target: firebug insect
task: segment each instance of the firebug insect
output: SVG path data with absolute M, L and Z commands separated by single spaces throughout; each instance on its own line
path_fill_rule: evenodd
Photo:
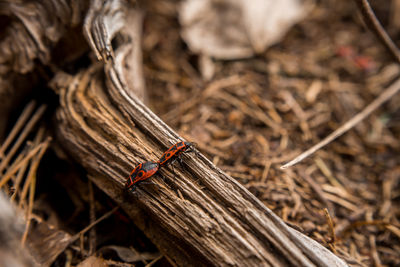
M 193 151 L 194 144 L 189 142 L 184 141 L 180 141 L 172 146 L 165 152 L 164 153 L 158 162 L 161 168 L 177 160 L 181 163 L 181 157 L 182 153 L 192 152 Z
M 159 169 L 161 165 L 157 162 L 152 162 L 148 161 L 148 162 L 141 163 L 134 168 L 127 180 L 125 184 L 125 188 L 127 189 L 131 189 L 133 191 L 135 190 L 137 185 L 153 176 Z

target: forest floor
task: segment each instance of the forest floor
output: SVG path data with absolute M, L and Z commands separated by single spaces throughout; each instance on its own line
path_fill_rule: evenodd
M 365 266 L 400 266 L 400 94 L 347 133 L 302 162 L 287 170 L 281 170 L 280 166 L 318 142 L 351 118 L 377 97 L 399 74 L 399 67 L 372 33 L 365 28 L 353 1 L 323 1 L 316 6 L 306 19 L 291 29 L 281 42 L 256 57 L 245 60 L 214 62 L 217 70 L 211 82 L 203 82 L 196 66 L 197 58 L 189 52 L 179 35 L 179 25 L 176 19 L 176 7 L 172 3 L 163 8 L 156 4 L 148 6 L 149 10 L 145 21 L 144 44 L 144 59 L 146 85 L 151 94 L 150 107 L 168 124 L 188 140 L 196 142 L 200 151 L 204 153 L 219 167 L 245 186 L 285 221 L 332 250 L 336 254 L 345 258 L 349 256 Z M 386 27 L 390 27 L 390 11 L 389 6 L 375 10 Z M 389 28 L 393 34 L 398 36 L 399 30 Z M 332 219 L 334 227 L 330 227 L 328 217 Z M 157 43 L 151 42 L 150 38 L 157 38 Z
M 353 1 L 319 1 L 305 19 L 290 29 L 281 42 L 271 47 L 265 52 L 249 59 L 222 61 L 214 61 L 215 72 L 211 81 L 204 81 L 199 70 L 199 57 L 191 52 L 180 36 L 180 25 L 177 18 L 178 4 L 174 1 L 148 1 L 140 7 L 145 10 L 143 37 L 143 63 L 150 108 L 167 124 L 187 140 L 197 144 L 197 149 L 204 154 L 217 166 L 242 184 L 288 224 L 315 240 L 354 266 L 400 266 L 400 95 L 395 96 L 363 121 L 339 138 L 295 166 L 282 171 L 281 166 L 320 141 L 358 113 L 373 100 L 399 76 L 400 68 L 382 45 L 364 25 Z M 55 141 L 42 159 L 38 172 L 33 212 L 38 223 L 42 219 L 67 233 L 78 233 L 97 218 L 111 210 L 116 204 L 86 179 L 84 171 L 66 159 Z M 80 236 L 80 244 L 69 245 L 55 262 L 54 266 L 64 266 L 65 262 L 76 264 L 95 251 L 100 251 L 103 257 L 115 260 L 115 266 L 132 266 L 121 262 L 127 261 L 127 249 L 148 258 L 141 263 L 146 266 L 153 258 L 158 266 L 169 266 L 168 260 L 159 255 L 155 247 L 129 220 L 121 210 L 96 225 L 95 231 L 89 231 L 89 241 Z M 400 34 L 400 29 L 395 27 L 392 19 L 396 10 L 392 10 L 389 5 L 373 5 L 378 16 L 394 40 Z M 37 223 L 32 223 L 32 233 Z M 20 206 L 29 205 L 20 201 Z

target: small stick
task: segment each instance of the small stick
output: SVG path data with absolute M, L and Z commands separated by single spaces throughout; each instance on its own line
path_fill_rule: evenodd
M 20 196 L 19 207 L 22 207 L 23 200 L 24 200 L 26 196 L 28 191 L 28 187 L 32 181 L 32 180 L 36 178 L 36 173 L 40 163 L 40 161 L 47 149 L 50 143 L 51 139 L 51 137 L 47 137 L 45 141 L 42 143 L 43 145 L 37 155 L 37 157 L 32 160 L 31 166 Z
M 106 213 L 95 221 L 83 229 L 72 237 L 71 236 L 70 244 L 78 239 L 80 236 L 81 235 L 85 234 L 85 233 L 97 224 L 110 216 L 120 207 L 118 206 L 116 206 L 110 211 Z
M 18 171 L 18 173 L 15 180 L 13 187 L 15 188 L 15 190 L 10 199 L 10 201 L 12 204 L 19 193 L 19 187 L 21 183 L 22 179 L 24 176 L 26 170 L 29 164 L 28 165 L 28 161 L 27 164 L 23 165 Z
M 14 155 L 33 127 L 43 114 L 46 108 L 46 105 L 41 105 L 26 125 L 24 129 L 19 136 L 17 140 L 10 150 L 6 156 L 0 163 L 0 174 L 5 169 L 7 165 Z
M 33 147 L 34 148 L 38 146 L 44 137 L 45 129 L 44 127 L 40 127 L 37 133 L 33 142 L 34 143 L 29 143 L 19 155 L 18 157 L 9 168 L 13 169 L 15 165 L 19 163 L 26 155 L 29 150 Z M 29 161 L 27 161 L 26 164 L 22 165 L 18 172 L 16 179 L 13 180 L 13 186 L 15 189 L 14 194 L 11 196 L 10 201 L 13 202 L 18 193 L 19 187 L 21 183 L 26 170 L 29 164 Z
M 371 252 L 371 256 L 373 260 L 374 264 L 375 267 L 381 267 L 383 266 L 379 257 L 379 255 L 377 251 L 376 245 L 376 241 L 375 236 L 371 234 L 369 237 L 369 241 Z
M 366 22 L 378 38 L 392 55 L 397 62 L 400 63 L 400 51 L 389 36 L 376 17 L 368 1 L 369 0 L 355 0 L 355 1 L 359 8 Z
M 164 256 L 162 255 L 160 255 L 160 256 L 153 260 L 148 264 L 144 267 L 151 267 L 152 266 Z
M 335 254 L 337 254 L 335 247 L 336 239 L 336 237 L 334 229 L 334 225 L 331 217 L 327 208 L 324 208 L 323 210 L 328 223 L 329 231 L 331 236 L 331 240 L 328 241 L 328 242 L 331 246 L 332 249 Z
M 43 147 L 32 161 L 31 167 L 29 171 L 27 179 L 25 184 L 29 186 L 30 191 L 29 192 L 29 196 L 28 207 L 26 217 L 26 225 L 24 233 L 21 242 L 22 248 L 25 244 L 28 234 L 31 222 L 32 213 L 34 200 L 34 196 L 36 187 L 36 177 L 37 169 L 51 139 L 52 138 L 47 138 L 45 145 Z M 43 137 L 44 131 L 44 127 L 40 128 L 34 142 L 34 144 L 38 144 Z M 22 190 L 20 201 L 20 207 L 24 199 L 23 191 Z
M 104 259 L 103 262 L 107 264 L 109 266 L 126 267 L 133 267 L 137 266 L 135 264 L 131 264 L 123 262 L 119 262 L 112 260 L 108 259 Z
M 289 162 L 280 167 L 281 169 L 285 169 L 294 165 L 298 163 L 311 155 L 337 138 L 345 133 L 368 116 L 385 102 L 391 99 L 394 95 L 400 91 L 400 78 L 391 85 L 386 89 L 373 101 L 360 112 L 344 124 L 321 141 L 295 158 Z
M 350 230 L 364 226 L 374 225 L 375 226 L 382 226 L 387 228 L 392 225 L 388 222 L 381 220 L 375 220 L 367 221 L 363 220 L 365 221 L 357 221 L 347 226 L 341 231 L 341 235 L 343 236 L 348 233 L 350 232 Z
M 399 238 L 400 238 L 400 230 L 398 225 L 397 227 L 394 225 L 386 225 L 385 228 L 390 231 L 394 234 Z
M 5 150 L 6 150 L 12 141 L 15 137 L 15 136 L 20 130 L 32 112 L 35 106 L 35 101 L 31 101 L 24 109 L 10 133 L 8 135 L 5 141 L 0 148 L 0 158 L 3 158 Z
M 34 197 L 36 186 L 36 171 L 35 169 L 35 173 L 32 174 L 32 178 L 30 184 L 29 200 L 28 204 L 27 217 L 26 215 L 27 221 L 25 229 L 21 242 L 21 246 L 24 247 L 28 234 L 31 222 L 31 216 L 33 208 Z M 38 155 L 37 156 L 37 160 L 34 162 L 39 161 L 42 155 L 40 154 Z
M 84 243 L 84 234 L 80 234 L 79 237 L 79 251 L 83 259 L 84 256 L 85 258 L 86 252 L 85 254 Z
M 266 182 L 268 175 L 271 165 L 271 162 L 270 161 L 266 161 L 264 165 L 264 169 L 261 177 L 261 182 L 264 183 Z
M 66 250 L 65 252 L 66 256 L 66 262 L 64 266 L 66 267 L 70 267 L 71 266 L 72 258 L 72 252 L 70 250 Z
M 23 150 L 19 153 L 17 157 L 11 165 L 10 163 L 9 169 L 13 169 L 21 160 L 23 160 L 29 150 L 37 146 L 38 145 L 33 145 L 30 141 Z M 11 177 L 9 178 L 13 178 L 15 177 Z M 28 165 L 28 164 L 29 163 L 25 164 Z
M 30 151 L 29 152 L 24 159 L 23 159 L 6 173 L 1 179 L 0 182 L 0 188 L 6 183 L 7 183 L 10 178 L 11 180 L 12 175 L 13 175 L 25 164 L 44 146 L 44 143 L 42 143 L 37 146 Z
M 95 202 L 94 198 L 93 185 L 91 181 L 92 180 L 88 180 L 89 195 L 89 199 L 90 209 L 89 211 L 90 223 L 93 223 L 95 220 Z M 96 239 L 96 233 L 95 228 L 92 228 L 89 232 L 89 250 L 88 255 L 90 256 L 94 253 L 95 249 Z

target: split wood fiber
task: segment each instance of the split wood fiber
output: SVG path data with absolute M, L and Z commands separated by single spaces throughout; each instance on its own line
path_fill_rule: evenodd
M 140 229 L 157 245 L 161 252 L 181 266 L 207 265 L 226 266 L 347 266 L 344 262 L 316 242 L 289 227 L 240 184 L 220 170 L 201 154 L 187 154 L 183 156 L 185 169 L 176 165 L 173 175 L 170 167 L 162 170 L 162 174 L 167 179 L 151 178 L 157 185 L 139 185 L 136 194 L 123 194 L 123 185 L 131 169 L 137 164 L 144 161 L 157 160 L 170 145 L 180 140 L 178 135 L 129 92 L 129 85 L 125 84 L 113 64 L 107 62 L 104 71 L 100 64 L 73 76 L 60 75 L 54 80 L 62 103 L 57 113 L 58 138 L 73 157 L 87 169 L 93 182 L 121 205 Z

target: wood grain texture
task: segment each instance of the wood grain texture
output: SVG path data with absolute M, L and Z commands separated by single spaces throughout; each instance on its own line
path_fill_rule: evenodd
M 104 65 L 98 63 L 72 77 L 61 73 L 54 79 L 53 86 L 59 94 L 61 105 L 57 113 L 57 126 L 59 140 L 76 160 L 88 170 L 89 176 L 95 184 L 122 206 L 132 219 L 157 246 L 161 252 L 180 266 L 320 266 L 347 266 L 344 262 L 317 243 L 290 228 L 241 185 L 219 169 L 199 153 L 184 155 L 184 168 L 176 165 L 174 175 L 169 167 L 161 170 L 165 180 L 152 178 L 156 185 L 140 185 L 135 195 L 123 193 L 123 185 L 131 169 L 138 163 L 151 160 L 156 161 L 168 147 L 182 139 L 159 118 L 146 107 L 141 100 L 139 88 L 143 88 L 132 75 L 140 72 L 140 53 L 130 60 L 131 64 L 124 64 L 127 50 L 135 51 L 129 41 L 136 38 L 125 38 L 128 42 L 120 44 L 114 54 L 111 45 L 111 39 L 119 29 L 124 29 L 123 25 L 128 25 L 124 18 L 128 17 L 133 23 L 135 14 L 124 0 L 107 2 L 93 1 L 85 26 L 87 37 L 98 58 L 104 61 Z M 118 19 L 118 27 L 106 24 Z M 135 31 L 120 31 L 132 37 Z M 130 16 L 121 15 L 121 10 L 125 10 Z
M 96 184 L 119 203 L 135 222 L 163 252 L 180 265 L 254 266 L 346 266 L 346 264 L 320 245 L 290 228 L 241 185 L 215 166 L 201 154 L 184 154 L 184 169 L 176 166 L 174 176 L 168 168 L 161 171 L 166 180 L 152 179 L 158 185 L 140 185 L 136 195 L 123 196 L 123 183 L 134 165 L 147 160 L 156 160 L 172 144 L 180 140 L 179 136 L 138 100 L 129 93 L 129 85 L 121 83 L 120 75 L 111 63 L 107 63 L 103 72 L 102 66 L 98 65 L 73 77 L 59 76 L 57 86 L 60 94 L 61 106 L 57 112 L 58 136 L 67 150 L 87 169 Z
M 146 104 L 148 100 L 145 91 L 145 85 L 142 67 L 141 36 L 143 24 L 143 15 L 141 11 L 128 4 L 126 0 L 105 1 L 97 0 L 93 0 L 86 16 L 83 29 L 86 38 L 97 58 L 105 62 L 111 61 L 121 74 L 120 78 L 131 86 L 131 88 L 128 93 L 132 94 Z M 112 45 L 113 39 L 118 48 L 115 54 Z

